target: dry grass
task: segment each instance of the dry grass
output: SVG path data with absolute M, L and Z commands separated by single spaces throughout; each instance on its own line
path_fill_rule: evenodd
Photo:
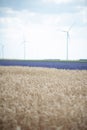
M 0 130 L 87 130 L 87 71 L 85 70 L 82 71 L 78 70 L 62 70 L 42 68 L 22 67 L 0 67 Z

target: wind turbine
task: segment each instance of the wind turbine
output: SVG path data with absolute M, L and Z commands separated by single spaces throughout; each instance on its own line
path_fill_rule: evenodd
M 64 30 L 58 29 L 59 31 L 67 33 L 66 34 L 66 60 L 68 60 L 68 49 L 69 37 L 70 36 L 69 33 L 74 24 L 74 22 L 69 28 L 68 30 Z
M 25 40 L 25 36 L 24 39 L 22 43 L 24 46 L 24 61 L 26 58 L 26 43 L 29 42 Z
M 24 59 L 26 59 L 26 41 L 24 40 L 22 44 L 24 44 Z
M 0 44 L 1 48 L 1 54 L 3 60 L 4 58 L 4 44 Z

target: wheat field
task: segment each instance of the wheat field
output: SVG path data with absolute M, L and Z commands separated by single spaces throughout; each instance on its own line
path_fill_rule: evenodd
M 45 68 L 27 67 L 2 67 L 4 66 L 0 67 L 0 130 L 87 130 L 87 70 L 62 70 Z

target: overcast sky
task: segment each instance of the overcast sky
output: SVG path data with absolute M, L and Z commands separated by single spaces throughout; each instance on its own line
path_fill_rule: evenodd
M 11 58 L 18 59 L 16 58 L 23 59 L 24 57 L 24 42 L 26 46 L 26 59 L 66 59 L 66 47 L 67 35 L 66 31 L 68 31 L 69 35 L 69 43 L 68 41 L 69 46 L 68 51 L 68 55 L 69 59 L 83 59 L 81 58 L 87 59 L 87 0 L 0 0 L 0 58 L 4 57 L 5 58 Z

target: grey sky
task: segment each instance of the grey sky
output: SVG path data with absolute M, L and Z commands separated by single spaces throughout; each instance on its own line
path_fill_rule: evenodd
M 5 47 L 5 56 L 9 57 L 11 49 L 11 46 L 8 44 L 13 44 L 17 48 L 19 43 L 23 40 L 22 36 L 25 35 L 25 40 L 27 40 L 31 41 L 31 48 L 27 45 L 26 53 L 28 58 L 28 48 L 30 52 L 29 56 L 39 58 L 45 58 L 47 54 L 47 58 L 51 58 L 53 56 L 53 58 L 59 57 L 60 58 L 65 58 L 65 54 L 66 50 L 65 46 L 66 42 L 66 34 L 60 33 L 62 32 L 57 31 L 57 29 L 61 29 L 66 30 L 74 23 L 75 23 L 73 27 L 70 32 L 71 40 L 70 38 L 72 44 L 70 44 L 70 59 L 83 57 L 83 58 L 87 57 L 87 51 L 86 53 L 87 43 L 87 1 L 85 0 L 0 0 L 0 37 L 1 41 L 0 42 L 4 41 L 7 43 L 7 47 Z M 75 54 L 73 55 L 73 50 L 76 50 Z M 21 48 L 21 53 L 23 53 L 23 48 Z M 46 53 L 44 55 L 44 49 Z M 16 56 L 15 52 L 14 52 L 15 58 Z M 11 54 L 11 57 L 14 57 L 12 54 Z M 53 52 L 52 56 L 51 50 Z M 61 47 L 62 53 L 60 50 Z M 59 53 L 56 52 L 59 50 Z M 78 49 L 78 45 L 79 43 L 79 47 Z M 55 49 L 58 48 L 58 50 Z

